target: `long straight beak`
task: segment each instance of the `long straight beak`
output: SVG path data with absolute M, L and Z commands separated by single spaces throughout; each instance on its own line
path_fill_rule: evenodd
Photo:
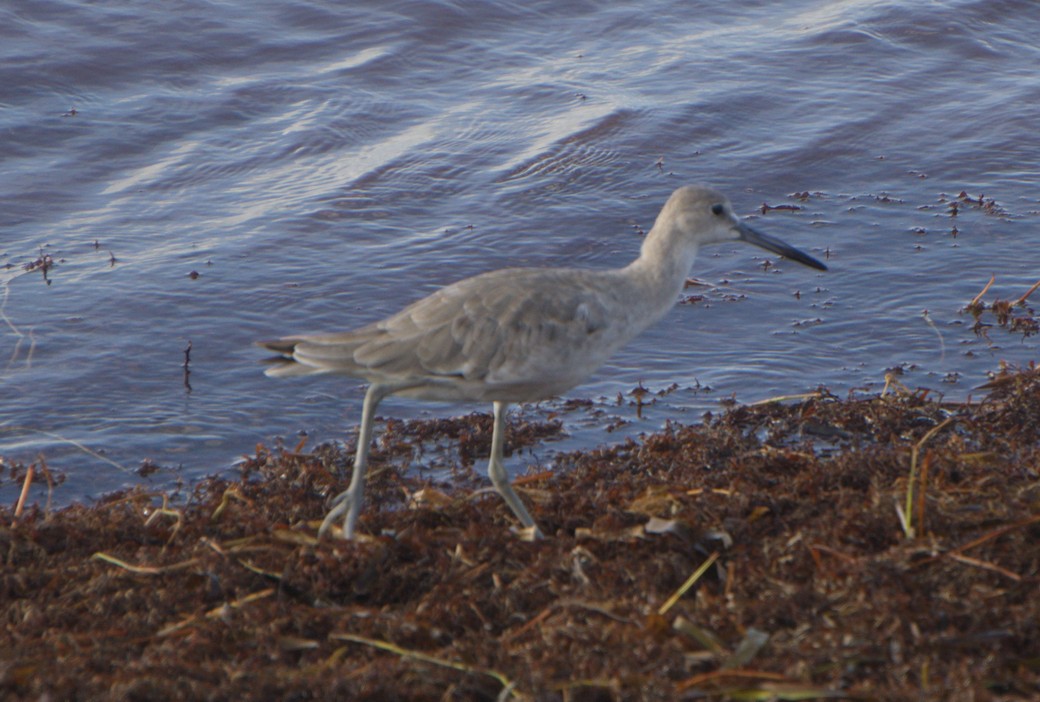
M 758 231 L 741 221 L 737 221 L 735 227 L 740 235 L 740 240 L 754 245 L 810 267 L 820 270 L 827 270 L 826 266 L 818 260 L 781 240 Z

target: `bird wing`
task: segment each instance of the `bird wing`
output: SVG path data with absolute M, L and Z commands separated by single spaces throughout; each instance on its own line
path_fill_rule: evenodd
M 601 343 L 610 325 L 610 288 L 607 273 L 577 270 L 541 269 L 505 269 L 469 278 L 439 290 L 382 321 L 349 332 L 288 338 L 266 346 L 283 354 L 290 347 L 292 358 L 321 372 L 338 372 L 370 379 L 389 380 L 456 378 L 494 384 L 552 383 L 554 374 L 570 386 L 594 370 L 617 345 Z

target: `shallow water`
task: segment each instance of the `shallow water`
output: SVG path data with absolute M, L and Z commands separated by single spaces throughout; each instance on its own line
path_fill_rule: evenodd
M 565 413 L 569 438 L 542 451 L 608 443 L 674 419 L 692 422 L 727 398 L 749 401 L 826 386 L 838 394 L 881 387 L 886 369 L 903 368 L 903 382 L 963 400 L 1003 360 L 1020 364 L 1036 358 L 1037 340 L 994 330 L 977 338 L 961 308 L 995 275 L 988 297 L 1016 298 L 1040 277 L 1036 240 L 1040 154 L 1035 105 L 1040 104 L 1040 17 L 1030 2 L 764 2 L 538 3 L 221 3 L 185 1 L 159 7 L 17 0 L 0 9 L 0 430 L 0 454 L 8 464 L 44 459 L 68 478 L 56 499 L 65 503 L 142 481 L 162 487 L 225 469 L 259 442 L 305 430 L 315 441 L 340 438 L 358 422 L 362 387 L 350 379 L 269 380 L 262 375 L 255 338 L 359 327 L 457 278 L 509 265 L 617 267 L 631 260 L 664 199 L 677 185 L 704 181 L 722 189 L 762 229 L 828 261 L 832 271 L 821 274 L 736 244 L 705 251 L 694 268 L 700 302 L 680 306 L 568 398 L 592 398 L 600 411 Z M 389 400 L 380 413 L 407 418 L 489 409 Z M 638 416 L 634 407 L 615 400 L 641 383 L 652 392 L 679 387 Z M 997 200 L 988 210 L 963 204 L 954 218 L 947 202 L 962 192 Z M 132 472 L 145 458 L 165 467 L 146 479 Z M 24 268 L 45 254 L 56 263 L 44 274 Z M 190 339 L 190 391 L 181 365 Z M 17 486 L 4 479 L 0 494 L 13 499 Z M 762 202 L 799 208 L 759 212 Z

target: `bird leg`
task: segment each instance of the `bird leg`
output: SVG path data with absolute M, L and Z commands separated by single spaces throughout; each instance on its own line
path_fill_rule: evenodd
M 491 452 L 488 469 L 488 473 L 495 488 L 503 498 L 525 528 L 533 528 L 535 538 L 541 538 L 542 534 L 528 511 L 512 487 L 502 461 L 504 447 L 505 417 L 508 404 L 500 401 L 495 401 L 493 405 L 494 411 L 494 420 Z
M 319 528 L 318 535 L 322 536 L 340 516 L 344 516 L 342 535 L 343 539 L 353 539 L 356 523 L 361 511 L 363 500 L 366 468 L 373 429 L 373 422 L 375 411 L 379 403 L 393 389 L 374 383 L 369 386 L 364 399 L 361 425 L 359 431 L 355 461 L 350 484 L 347 490 L 338 495 L 333 501 L 333 506 Z

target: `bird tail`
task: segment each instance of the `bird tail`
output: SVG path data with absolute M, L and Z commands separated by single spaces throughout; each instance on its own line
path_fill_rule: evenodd
M 275 340 L 254 342 L 258 346 L 273 352 L 278 355 L 266 359 L 262 361 L 270 367 L 265 369 L 265 374 L 269 377 L 289 377 L 309 375 L 320 371 L 314 367 L 299 363 L 293 357 L 296 346 L 300 340 L 293 338 L 284 338 Z
M 297 344 L 299 343 L 300 339 L 291 337 L 288 337 L 275 340 L 259 341 L 255 342 L 256 345 L 280 355 L 285 358 L 292 359 L 293 353 Z

